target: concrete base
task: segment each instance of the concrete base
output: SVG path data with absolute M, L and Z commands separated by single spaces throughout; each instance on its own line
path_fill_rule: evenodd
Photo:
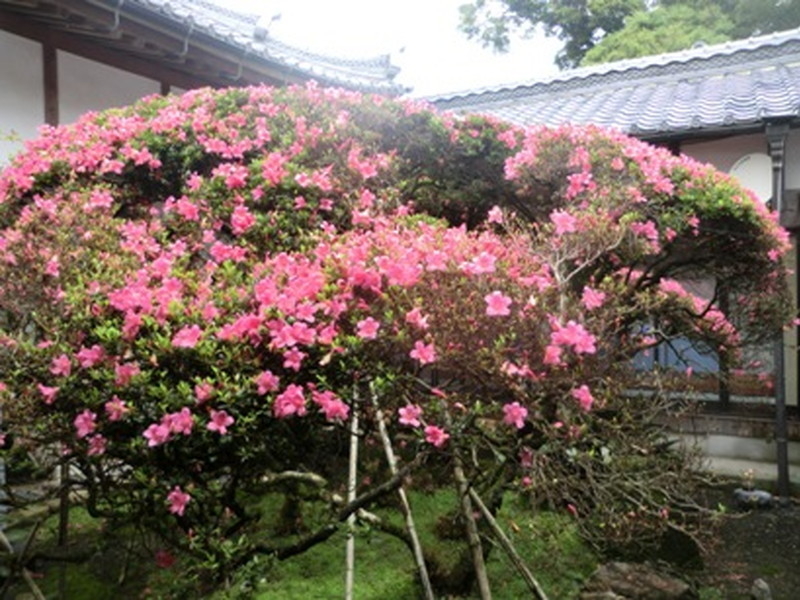
M 684 434 L 675 434 L 675 438 L 685 445 L 698 448 L 704 456 L 710 471 L 720 475 L 741 478 L 746 471 L 752 470 L 754 479 L 758 481 L 769 482 L 777 481 L 776 445 L 772 440 L 717 434 Z M 792 441 L 788 443 L 789 459 L 789 478 L 793 485 L 800 486 L 800 442 Z

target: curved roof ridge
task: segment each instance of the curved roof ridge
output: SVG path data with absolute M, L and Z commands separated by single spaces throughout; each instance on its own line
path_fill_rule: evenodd
M 131 3 L 160 14 L 212 37 L 237 47 L 249 55 L 277 62 L 329 84 L 343 85 L 369 91 L 389 93 L 402 93 L 406 89 L 392 81 L 400 69 L 391 64 L 390 54 L 361 58 L 349 58 L 328 55 L 303 49 L 279 40 L 258 29 L 262 16 L 257 14 L 240 12 L 223 5 L 217 0 L 131 0 Z
M 470 97 L 534 87 L 587 79 L 597 76 L 604 76 L 614 73 L 628 73 L 672 65 L 685 65 L 693 61 L 703 61 L 744 51 L 748 52 L 781 45 L 792 42 L 800 42 L 800 27 L 790 30 L 755 36 L 740 40 L 732 40 L 712 45 L 702 45 L 683 50 L 622 60 L 566 70 L 547 76 L 495 85 L 450 92 L 426 97 L 425 100 L 436 103 Z
M 757 128 L 767 119 L 782 119 L 800 125 L 800 28 L 793 30 L 705 47 L 583 68 L 523 83 L 492 87 L 429 98 L 438 108 L 488 115 L 520 125 L 594 124 L 617 129 L 651 139 Z

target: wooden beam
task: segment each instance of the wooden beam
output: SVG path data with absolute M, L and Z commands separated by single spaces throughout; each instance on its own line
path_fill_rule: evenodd
M 44 111 L 45 123 L 55 126 L 59 124 L 59 101 L 58 68 L 57 51 L 55 47 L 47 42 L 42 42 L 43 73 Z

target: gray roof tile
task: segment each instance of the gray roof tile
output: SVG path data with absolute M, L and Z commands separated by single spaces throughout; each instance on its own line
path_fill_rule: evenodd
M 542 124 L 591 123 L 615 128 L 644 137 L 654 138 L 690 132 L 747 127 L 766 119 L 791 119 L 800 117 L 800 29 L 712 46 L 566 71 L 548 78 L 521 83 L 446 94 L 428 99 L 441 108 L 464 112 L 488 114 L 522 125 Z
M 391 64 L 389 55 L 385 55 L 364 59 L 350 59 L 334 57 L 302 50 L 257 32 L 260 19 L 258 15 L 238 12 L 207 0 L 129 0 L 130 4 L 134 4 L 221 41 L 237 47 L 249 56 L 259 58 L 300 72 L 327 84 L 341 85 L 366 91 L 398 94 L 406 90 L 392 80 L 400 70 Z

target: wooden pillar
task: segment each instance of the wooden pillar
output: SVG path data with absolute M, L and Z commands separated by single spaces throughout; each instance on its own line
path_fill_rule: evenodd
M 59 124 L 59 101 L 57 49 L 47 42 L 42 42 L 43 60 L 43 78 L 44 100 L 44 117 L 45 123 L 55 126 Z
M 776 332 L 776 337 L 774 354 L 775 358 L 775 438 L 777 458 L 777 477 L 778 495 L 782 504 L 786 505 L 789 501 L 790 487 L 788 449 L 788 430 L 786 406 L 785 355 L 785 342 L 783 330 Z M 786 123 L 766 123 L 766 133 L 769 154 L 772 161 L 772 199 L 774 208 L 777 212 L 779 217 L 783 215 L 785 210 L 785 176 L 784 165 L 786 141 L 790 126 Z

